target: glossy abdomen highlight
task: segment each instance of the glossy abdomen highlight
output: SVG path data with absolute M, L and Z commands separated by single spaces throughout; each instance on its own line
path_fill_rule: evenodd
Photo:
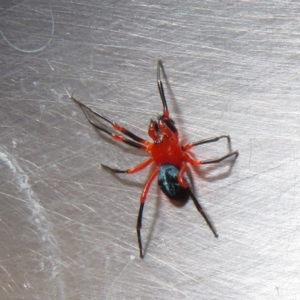
M 158 177 L 158 184 L 160 188 L 167 197 L 174 200 L 184 201 L 187 199 L 188 195 L 188 189 L 181 186 L 177 179 L 179 172 L 178 168 L 173 165 L 169 164 L 164 164 L 160 166 Z

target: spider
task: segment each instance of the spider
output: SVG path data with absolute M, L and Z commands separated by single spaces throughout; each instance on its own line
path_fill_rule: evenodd
M 198 211 L 202 215 L 210 229 L 216 238 L 219 237 L 217 233 L 191 189 L 184 175 L 187 172 L 188 164 L 195 166 L 218 163 L 231 156 L 238 157 L 238 151 L 231 152 L 219 158 L 210 160 L 197 160 L 189 152 L 192 148 L 196 146 L 214 142 L 225 138 L 231 150 L 231 141 L 229 135 L 223 135 L 186 144 L 182 144 L 179 139 L 178 131 L 173 120 L 171 119 L 168 108 L 163 85 L 160 76 L 161 69 L 164 72 L 162 60 L 158 60 L 157 69 L 157 84 L 163 108 L 163 113 L 155 120 L 151 119 L 148 131 L 148 135 L 153 141 L 148 141 L 139 137 L 130 131 L 119 125 L 76 99 L 70 94 L 70 98 L 80 106 L 88 121 L 97 129 L 111 136 L 113 140 L 124 143 L 148 153 L 150 157 L 136 166 L 126 170 L 117 169 L 101 164 L 105 169 L 115 173 L 124 173 L 131 174 L 136 173 L 144 169 L 154 162 L 155 169 L 148 179 L 143 189 L 140 199 L 140 206 L 136 226 L 139 249 L 140 258 L 144 258 L 141 235 L 142 219 L 144 206 L 149 189 L 155 178 L 158 177 L 158 184 L 163 193 L 169 198 L 173 200 L 182 200 L 191 197 Z M 101 119 L 110 124 L 115 131 L 111 131 L 99 123 L 96 119 Z

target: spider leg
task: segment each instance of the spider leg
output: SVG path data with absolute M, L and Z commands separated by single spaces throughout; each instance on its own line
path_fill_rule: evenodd
M 202 208 L 200 204 L 195 196 L 192 192 L 190 188 L 188 186 L 187 190 L 188 189 L 189 194 L 194 202 L 195 205 L 197 209 L 205 220 L 207 224 L 217 239 L 218 235 L 216 231 L 208 218 Z
M 208 164 L 219 163 L 225 159 L 232 156 L 235 156 L 235 158 L 239 155 L 238 151 L 233 151 L 235 152 L 231 152 L 219 158 L 210 160 L 203 161 L 194 159 L 188 152 L 184 153 L 184 157 L 185 161 L 195 166 L 198 166 L 202 164 Z
M 235 151 L 233 152 L 232 152 L 228 154 L 223 156 L 223 157 L 216 159 L 209 160 L 203 161 L 202 160 L 202 164 L 207 164 L 218 163 L 229 157 L 234 156 L 235 156 L 236 159 L 239 153 L 237 152 L 239 151 Z
M 98 124 L 93 120 L 92 120 L 88 114 L 88 112 L 89 112 L 105 120 L 106 121 L 112 123 L 108 119 L 101 115 L 77 100 L 72 96 L 70 96 L 72 100 L 73 100 L 80 106 L 86 117 L 89 122 L 96 128 L 102 131 L 111 136 L 114 140 L 118 141 L 123 142 L 129 145 L 142 150 L 145 151 L 148 149 L 144 142 L 142 143 L 135 141 L 133 141 L 122 136 L 118 135 L 102 126 Z M 143 141 L 145 140 L 143 140 L 135 136 L 135 140 L 139 139 Z M 149 143 L 150 144 L 149 142 L 145 141 L 145 142 Z M 132 136 L 131 137 L 133 140 Z
M 186 172 L 187 168 L 187 163 L 185 162 L 184 161 L 181 165 L 181 167 L 177 177 L 178 181 L 183 188 L 187 188 L 188 186 L 188 185 L 184 178 L 184 173 Z
M 163 107 L 164 116 L 167 118 L 169 118 L 169 112 L 168 110 L 166 98 L 164 92 L 163 84 L 160 77 L 160 69 L 161 71 L 161 68 L 164 73 L 163 64 L 162 62 L 159 58 L 157 66 L 157 84 L 160 95 L 162 101 Z
M 178 176 L 178 180 L 180 184 L 183 188 L 186 188 L 193 201 L 197 209 L 203 217 L 216 238 L 218 237 L 218 235 L 215 230 L 205 213 L 202 208 L 200 204 L 193 193 L 192 192 L 186 181 L 185 181 L 183 176 L 186 171 L 187 167 L 187 163 L 185 162 L 183 162 L 180 169 Z
M 189 150 L 195 146 L 201 145 L 203 144 L 215 142 L 223 138 L 226 138 L 228 142 L 229 146 L 231 146 L 231 140 L 229 135 L 223 135 L 213 138 L 205 139 L 194 142 L 188 144 L 183 146 L 183 149 L 184 151 Z
M 197 209 L 203 217 L 216 238 L 218 237 L 218 235 L 215 230 L 205 213 L 202 208 L 200 204 L 195 196 L 192 192 L 186 181 L 185 181 L 183 176 L 187 169 L 187 163 L 188 161 L 190 163 L 199 165 L 204 163 L 193 159 L 188 153 L 184 153 L 186 154 L 186 158 L 185 156 L 187 162 L 182 163 L 181 166 L 178 176 L 178 181 L 183 188 L 186 188 L 194 203 Z M 225 157 L 224 157 L 220 159 L 224 159 L 229 156 L 228 155 Z
M 147 167 L 147 166 L 153 162 L 153 158 L 152 157 L 144 161 L 138 165 L 130 169 L 125 170 L 121 170 L 109 167 L 109 166 L 102 164 L 101 165 L 101 166 L 110 171 L 114 173 L 123 173 L 132 174 L 140 171 Z
M 112 127 L 116 130 L 131 138 L 133 140 L 145 146 L 147 146 L 151 143 L 134 134 L 130 131 L 124 128 L 116 123 L 111 121 L 107 118 L 81 102 L 80 101 L 76 99 L 71 95 L 70 98 L 80 106 L 89 122 L 94 126 L 103 131 L 104 131 L 101 126 L 93 121 L 88 114 L 89 113 L 92 115 L 96 116 L 111 124 Z
M 159 173 L 159 169 L 157 168 L 151 175 L 145 185 L 140 198 L 140 205 L 139 212 L 137 220 L 137 227 L 136 225 L 138 241 L 140 254 L 140 258 L 143 258 L 143 252 L 141 236 L 142 220 L 144 205 L 148 193 L 150 188 L 151 184 L 155 178 L 158 174 Z

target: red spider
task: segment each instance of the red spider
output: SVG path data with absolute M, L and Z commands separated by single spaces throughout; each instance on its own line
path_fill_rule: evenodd
M 100 114 L 84 104 L 77 100 L 71 95 L 70 96 L 81 108 L 88 120 L 93 126 L 111 136 L 114 140 L 125 143 L 129 145 L 144 151 L 150 154 L 150 158 L 144 161 L 133 168 L 126 170 L 115 169 L 102 164 L 104 168 L 114 173 L 123 173 L 132 174 L 141 171 L 152 163 L 155 163 L 155 169 L 149 178 L 145 185 L 140 198 L 140 207 L 137 222 L 137 233 L 140 255 L 143 259 L 143 251 L 141 238 L 142 218 L 144 205 L 150 186 L 154 179 L 158 176 L 158 182 L 159 186 L 166 196 L 175 200 L 186 200 L 190 195 L 197 209 L 205 220 L 216 238 L 218 235 L 207 217 L 198 201 L 192 192 L 184 176 L 187 169 L 187 163 L 195 166 L 199 166 L 203 164 L 209 164 L 218 163 L 231 156 L 238 157 L 238 151 L 231 152 L 217 159 L 203 161 L 194 159 L 189 152 L 194 146 L 196 146 L 217 141 L 222 138 L 226 138 L 230 149 L 230 135 L 224 135 L 213 138 L 206 139 L 184 145 L 180 143 L 177 130 L 174 121 L 170 118 L 164 91 L 163 84 L 160 78 L 160 70 L 163 69 L 162 61 L 158 59 L 157 72 L 157 83 L 163 107 L 163 114 L 158 117 L 158 120 L 151 120 L 148 130 L 148 134 L 154 142 L 150 142 L 143 139 Z M 114 129 L 130 138 L 129 139 L 105 128 L 101 124 L 97 122 L 97 117 L 111 124 Z

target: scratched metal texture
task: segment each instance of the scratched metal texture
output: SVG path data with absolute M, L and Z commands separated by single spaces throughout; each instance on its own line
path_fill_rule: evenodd
M 53 1 L 18 0 L 0 2 L 0 108 L 0 299 L 258 299 L 274 299 L 291 300 L 300 299 L 300 153 L 300 63 L 300 3 L 295 1 L 159 1 Z M 232 148 L 241 152 L 235 163 L 228 161 L 218 165 L 194 169 L 190 172 L 195 193 L 219 233 L 218 240 L 213 236 L 191 201 L 181 208 L 173 204 L 153 184 L 146 203 L 142 233 L 146 254 L 143 260 L 139 258 L 135 227 L 141 191 L 151 168 L 134 175 L 113 175 L 101 168 L 100 163 L 123 169 L 131 167 L 144 159 L 147 155 L 125 145 L 118 144 L 93 129 L 78 106 L 67 97 L 66 88 L 87 104 L 146 139 L 149 120 L 161 113 L 162 107 L 156 85 L 156 66 L 158 57 L 163 60 L 166 73 L 165 88 L 171 113 L 179 129 L 182 141 L 192 141 L 224 134 L 231 134 Z M 205 147 L 197 147 L 194 152 L 201 159 L 215 158 L 227 152 L 226 142 L 220 141 Z

